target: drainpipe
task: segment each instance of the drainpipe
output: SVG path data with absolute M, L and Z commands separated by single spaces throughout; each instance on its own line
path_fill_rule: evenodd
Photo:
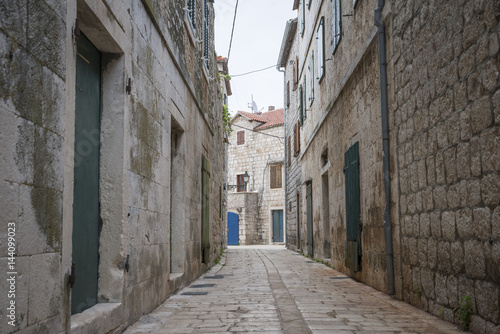
M 385 35 L 385 25 L 382 19 L 382 12 L 385 4 L 385 0 L 378 0 L 378 5 L 374 13 L 374 22 L 378 29 L 378 41 L 379 57 L 380 79 L 381 109 L 383 152 L 383 172 L 384 178 L 385 200 L 384 222 L 385 246 L 387 271 L 388 291 L 390 295 L 395 295 L 394 272 L 394 263 L 390 207 L 391 200 L 390 171 L 389 129 L 388 118 L 388 103 L 387 80 L 386 40 Z
M 284 127 L 284 155 L 284 164 L 283 162 L 284 170 L 284 180 L 285 192 L 284 215 L 284 241 L 287 246 L 287 218 L 288 213 L 287 182 L 288 175 L 287 170 L 287 147 L 286 124 L 286 113 L 287 115 L 286 108 L 286 93 L 285 89 L 286 85 L 286 70 L 280 69 L 278 64 L 277 66 L 277 70 L 283 73 L 284 83 L 283 99 Z

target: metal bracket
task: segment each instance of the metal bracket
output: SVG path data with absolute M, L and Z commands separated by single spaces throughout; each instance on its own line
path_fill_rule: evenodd
M 129 255 L 127 255 L 126 259 L 124 261 L 124 270 L 127 272 L 129 272 L 130 267 L 129 264 Z
M 126 91 L 129 96 L 131 93 L 131 78 L 128 78 L 126 87 Z

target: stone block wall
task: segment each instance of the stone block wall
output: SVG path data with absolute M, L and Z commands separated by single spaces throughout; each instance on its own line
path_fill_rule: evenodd
M 0 206 L 2 214 L 0 237 L 0 265 L 2 269 L 0 275 L 0 332 L 7 333 L 24 328 L 39 328 L 51 332 L 61 332 L 63 320 L 60 308 L 67 303 L 62 292 L 66 290 L 62 274 L 67 269 L 62 266 L 64 196 L 65 180 L 64 176 L 65 160 L 66 95 L 66 4 L 49 1 L 0 1 Z M 16 248 L 8 247 L 8 231 L 16 239 Z M 13 267 L 9 269 L 8 251 L 15 257 Z M 12 301 L 16 303 L 14 313 L 7 309 Z M 6 279 L 15 276 L 13 285 Z M 8 298 L 9 290 L 15 295 Z M 13 275 L 7 275 L 7 272 L 17 272 Z M 7 315 L 15 316 L 9 319 Z
M 394 158 L 397 168 L 393 173 L 399 177 L 398 201 L 399 207 L 398 233 L 393 236 L 401 246 L 400 261 L 401 281 L 397 292 L 401 298 L 449 321 L 459 323 L 455 310 L 464 296 L 472 297 L 473 314 L 470 329 L 476 333 L 495 333 L 499 331 L 500 265 L 500 144 L 499 42 L 498 27 L 500 9 L 497 1 L 431 1 L 391 2 L 392 17 L 392 61 L 394 85 L 392 115 L 396 145 Z
M 210 57 L 208 69 L 204 66 L 196 39 L 203 39 L 203 29 L 192 31 L 180 3 L 159 1 L 110 1 L 94 0 L 48 1 L 0 1 L 0 139 L 0 208 L 5 213 L 0 234 L 0 264 L 7 269 L 8 224 L 16 225 L 16 316 L 14 326 L 1 321 L 0 332 L 61 333 L 118 332 L 155 308 L 173 292 L 197 278 L 214 263 L 224 245 L 224 150 L 222 124 L 222 101 L 219 97 L 216 76 L 216 57 Z M 68 283 L 72 260 L 73 195 L 75 147 L 76 18 L 80 30 L 102 54 L 102 84 L 99 189 L 100 214 L 98 304 L 83 312 L 71 315 L 71 290 Z M 202 260 L 202 156 L 208 158 L 210 175 L 208 201 L 209 257 Z M 197 1 L 197 27 L 203 27 L 203 1 Z M 7 295 L 0 297 L 0 316 L 6 320 Z M 213 8 L 210 4 L 210 51 L 213 55 Z M 5 269 L 1 275 L 0 291 L 8 291 Z M 171 249 L 171 233 L 182 242 Z

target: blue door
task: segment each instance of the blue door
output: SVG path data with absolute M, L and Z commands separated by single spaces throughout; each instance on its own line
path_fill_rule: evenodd
M 283 242 L 283 210 L 274 210 L 276 211 L 272 211 L 273 229 L 273 237 L 272 235 L 273 242 Z
M 228 212 L 228 228 L 227 239 L 228 245 L 238 245 L 239 243 L 239 218 L 238 214 L 230 212 Z

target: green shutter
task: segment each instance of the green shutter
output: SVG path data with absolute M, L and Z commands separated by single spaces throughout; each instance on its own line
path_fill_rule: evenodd
M 340 41 L 342 33 L 341 30 L 341 16 L 342 18 L 341 9 L 341 1 L 339 0 L 333 0 L 332 5 L 332 49 L 334 54 L 336 52 L 335 51 Z
M 209 217 L 210 219 L 209 211 L 209 195 L 210 189 L 209 185 L 210 177 L 210 172 L 209 162 L 207 158 L 202 154 L 202 240 L 201 244 L 202 252 L 202 263 L 209 263 L 210 248 L 209 235 Z
M 303 87 L 301 84 L 299 87 L 299 123 L 301 127 L 303 124 L 303 120 L 304 116 L 303 107 L 304 103 L 303 98 Z
M 359 170 L 359 142 L 356 142 L 345 154 L 345 165 L 344 169 L 345 177 L 346 201 L 346 217 L 347 239 L 349 241 L 358 241 L 358 234 L 360 219 L 360 193 Z
M 360 215 L 360 201 L 359 156 L 359 142 L 356 142 L 345 154 L 345 164 L 344 168 L 345 178 L 346 220 L 346 249 L 345 266 L 354 271 L 360 271 L 361 255 L 361 240 L 360 236 L 361 232 Z

